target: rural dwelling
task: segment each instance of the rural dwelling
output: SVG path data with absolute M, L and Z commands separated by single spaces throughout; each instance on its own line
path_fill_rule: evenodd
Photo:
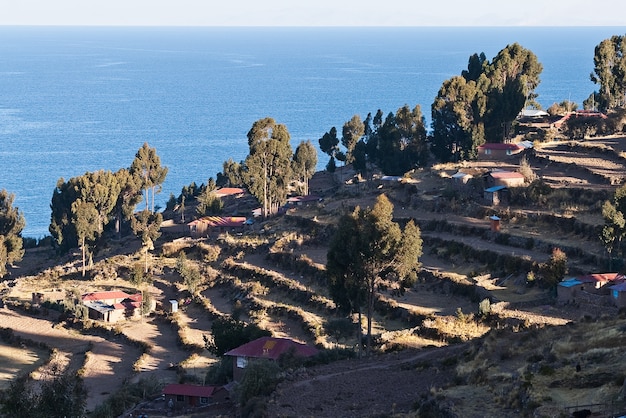
M 560 119 L 553 123 L 552 126 L 558 130 L 562 130 L 563 126 L 570 118 L 575 117 L 591 118 L 602 119 L 607 119 L 608 117 L 603 113 L 591 110 L 580 110 L 568 113 Z
M 304 196 L 297 196 L 289 197 L 285 205 L 286 207 L 307 206 L 314 204 L 320 201 L 320 197 L 315 195 L 308 195 Z
M 233 365 L 233 379 L 238 382 L 243 375 L 248 362 L 260 359 L 265 359 L 273 361 L 277 361 L 281 355 L 292 352 L 295 357 L 308 357 L 318 354 L 318 349 L 289 339 L 270 337 L 262 337 L 227 352 L 223 355 L 232 357 Z
M 523 109 L 519 112 L 518 118 L 523 119 L 540 119 L 548 117 L 549 115 L 550 114 L 545 111 L 537 109 Z
M 58 303 L 64 301 L 66 294 L 65 290 L 55 290 L 44 292 L 32 292 L 32 304 L 41 304 L 46 301 L 53 303 Z
M 508 196 L 509 192 L 506 186 L 499 185 L 488 188 L 484 190 L 484 199 L 487 205 L 494 206 L 498 206 L 501 204 L 506 204 L 508 201 Z
M 193 221 L 187 224 L 189 228 L 190 235 L 194 238 L 209 237 L 216 237 L 222 233 L 239 233 L 244 231 L 246 224 L 246 217 L 229 217 L 207 216 Z
M 512 171 L 500 170 L 496 170 L 489 173 L 487 184 L 494 186 L 516 187 L 525 185 L 525 178 L 521 173 Z
M 610 286 L 609 289 L 611 293 L 611 300 L 614 305 L 619 309 L 626 308 L 626 282 L 621 280 L 621 283 Z
M 518 154 L 526 148 L 518 144 L 510 143 L 486 143 L 478 147 L 478 159 L 489 160 L 496 160 L 505 159 L 510 156 Z
M 452 175 L 451 177 L 455 186 L 459 187 L 468 183 L 473 177 L 471 174 L 460 171 L 458 171 L 458 172 Z
M 141 311 L 143 300 L 142 293 L 137 293 L 131 295 L 121 291 L 106 291 L 102 292 L 96 292 L 84 294 L 81 298 L 82 302 L 88 309 L 90 319 L 101 320 L 107 322 L 116 322 L 119 320 L 127 318 L 137 318 L 141 316 Z M 151 309 L 155 308 L 151 305 Z
M 610 286 L 623 280 L 625 277 L 617 273 L 606 273 L 602 274 L 593 274 L 582 276 L 574 277 L 561 281 L 557 286 L 557 298 L 560 303 L 568 303 L 580 301 L 588 301 L 590 296 L 605 296 L 609 294 Z
M 224 402 L 229 400 L 229 392 L 221 386 L 203 386 L 187 384 L 169 384 L 163 388 L 162 392 L 165 398 L 165 404 L 171 409 L 181 409 L 191 407 L 197 407 L 206 406 L 212 404 Z
M 233 196 L 238 197 L 242 196 L 246 193 L 245 189 L 239 188 L 221 188 L 213 191 L 214 195 L 220 198 L 229 196 Z

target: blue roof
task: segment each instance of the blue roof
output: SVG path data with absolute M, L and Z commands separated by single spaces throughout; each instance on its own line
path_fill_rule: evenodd
M 582 284 L 583 283 L 576 278 L 571 278 L 558 283 L 558 285 L 563 287 L 567 287 L 567 288 Z
M 485 189 L 485 192 L 493 193 L 494 192 L 499 191 L 506 188 L 506 186 L 498 185 L 500 186 L 495 186 Z

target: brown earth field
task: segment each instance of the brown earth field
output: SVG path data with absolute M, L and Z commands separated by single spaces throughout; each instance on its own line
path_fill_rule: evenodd
M 214 318 L 237 313 L 241 319 L 253 322 L 279 336 L 324 348 L 355 348 L 357 341 L 353 334 L 337 341 L 325 332 L 324 323 L 338 317 L 323 280 L 330 226 L 345 209 L 372 206 L 378 194 L 385 193 L 393 203 L 397 221 L 413 219 L 421 226 L 424 243 L 420 280 L 404 293 L 380 289 L 381 305 L 374 311 L 375 354 L 289 371 L 273 393 L 259 404 L 258 416 L 287 417 L 345 417 L 420 416 L 473 417 L 570 416 L 579 406 L 603 417 L 621 411 L 626 360 L 619 350 L 624 344 L 623 319 L 614 307 L 603 305 L 560 305 L 543 287 L 526 283 L 529 266 L 547 262 L 553 246 L 566 249 L 570 274 L 600 272 L 605 251 L 593 231 L 602 223 L 599 202 L 566 198 L 572 189 L 610 194 L 626 176 L 625 137 L 610 137 L 576 143 L 560 142 L 544 144 L 526 157 L 535 175 L 560 192 L 558 202 L 489 208 L 475 193 L 453 191 L 450 176 L 460 168 L 482 170 L 519 168 L 519 156 L 505 161 L 464 163 L 417 171 L 403 181 L 392 185 L 378 181 L 345 182 L 354 176 L 345 166 L 335 176 L 318 172 L 309 186 L 324 199 L 313 206 L 292 208 L 283 216 L 255 224 L 250 232 L 192 241 L 174 215 L 167 214 L 162 236 L 151 256 L 151 282 L 138 287 L 129 281 L 131 268 L 144 260 L 138 241 L 130 237 L 112 243 L 97 255 L 87 278 L 81 278 L 78 252 L 60 258 L 47 249 L 29 250 L 0 285 L 0 327 L 12 330 L 17 339 L 0 343 L 0 388 L 6 387 L 15 375 L 29 372 L 34 381 L 46 378 L 50 364 L 81 371 L 88 393 L 88 415 L 126 386 L 150 379 L 160 386 L 181 381 L 203 383 L 208 368 L 218 360 L 204 348 L 204 336 L 209 336 Z M 31 305 L 32 292 L 64 291 L 68 298 L 93 290 L 144 291 L 157 302 L 157 310 L 143 318 L 110 324 L 79 325 L 55 311 Z M 175 268 L 181 250 L 203 276 L 194 297 Z M 124 416 L 144 412 L 151 417 L 176 416 L 159 401 L 148 402 L 160 393 L 146 393 L 146 402 L 129 406 Z M 243 410 L 233 405 L 199 411 L 178 411 L 178 416 L 240 416 Z M 491 300 L 491 315 L 485 320 L 478 315 L 478 303 L 486 298 Z M 502 219 L 499 233 L 492 232 L 488 217 L 496 213 Z M 167 313 L 168 302 L 173 299 L 185 302 L 176 314 Z M 226 202 L 225 211 L 247 207 L 250 202 Z M 558 226 L 565 221 L 581 230 Z M 187 220 L 193 216 L 193 205 L 188 206 Z M 505 264 L 493 264 L 488 260 L 498 258 Z

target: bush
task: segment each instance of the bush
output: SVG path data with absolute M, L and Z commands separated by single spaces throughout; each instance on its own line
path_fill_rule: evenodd
M 257 360 L 249 362 L 245 370 L 245 373 L 241 381 L 236 390 L 236 396 L 240 405 L 243 406 L 251 399 L 259 396 L 266 396 L 272 393 L 280 380 L 280 367 L 275 362 L 267 360 Z

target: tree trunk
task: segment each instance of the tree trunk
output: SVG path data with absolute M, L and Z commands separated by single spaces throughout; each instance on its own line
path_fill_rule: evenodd
M 86 259 L 85 242 L 85 238 L 83 237 L 81 241 L 82 253 L 82 277 L 85 277 L 86 269 Z
M 371 338 L 372 324 L 373 302 L 373 291 L 368 291 L 367 322 L 367 354 L 369 357 L 371 350 Z
M 358 314 L 358 344 L 359 350 L 358 357 L 360 358 L 362 357 L 363 349 L 363 343 L 362 322 L 362 317 L 361 308 L 359 305 Z

